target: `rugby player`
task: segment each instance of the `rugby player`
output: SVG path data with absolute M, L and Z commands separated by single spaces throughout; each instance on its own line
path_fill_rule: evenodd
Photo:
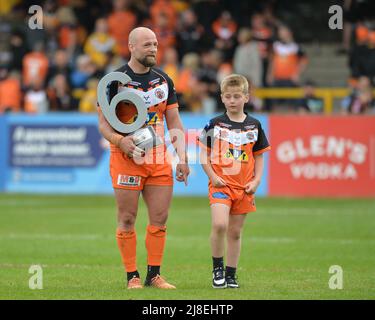
M 127 289 L 139 289 L 143 287 L 137 265 L 136 256 L 137 237 L 135 227 L 139 197 L 141 193 L 148 209 L 149 223 L 147 227 L 145 241 L 147 252 L 147 274 L 143 285 L 164 289 L 174 289 L 175 287 L 160 276 L 160 267 L 162 262 L 166 238 L 168 212 L 172 196 L 173 186 L 173 179 L 171 162 L 164 143 L 156 146 L 147 152 L 136 146 L 133 140 L 133 136 L 121 134 L 112 128 L 99 109 L 99 129 L 102 134 L 110 143 L 110 170 L 117 206 L 117 217 L 118 225 L 116 235 L 118 246 L 127 275 Z M 176 169 L 176 180 L 186 184 L 189 173 L 185 148 L 184 131 L 179 115 L 177 98 L 172 80 L 162 71 L 155 68 L 158 42 L 154 32 L 146 27 L 140 27 L 132 30 L 129 35 L 129 48 L 131 57 L 128 63 L 116 71 L 124 72 L 133 80 L 125 85 L 113 81 L 109 88 L 109 98 L 113 98 L 120 90 L 128 90 L 137 94 L 144 100 L 148 109 L 148 118 L 146 124 L 152 126 L 159 137 L 164 141 L 164 118 L 179 159 Z M 134 106 L 123 101 L 117 105 L 117 114 L 120 120 L 125 123 L 131 123 L 136 120 L 137 112 Z

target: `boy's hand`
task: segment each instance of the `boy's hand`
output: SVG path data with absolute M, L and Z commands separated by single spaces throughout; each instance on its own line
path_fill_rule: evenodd
M 260 181 L 258 180 L 252 180 L 252 181 L 248 183 L 245 187 L 245 192 L 248 194 L 255 194 L 256 191 L 260 183 Z
M 226 186 L 226 185 L 225 181 L 221 178 L 218 176 L 216 175 L 214 176 L 210 179 L 213 186 L 216 187 L 220 187 L 218 188 L 222 187 Z

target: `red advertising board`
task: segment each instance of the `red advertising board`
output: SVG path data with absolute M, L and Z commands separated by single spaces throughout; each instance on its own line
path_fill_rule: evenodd
M 269 194 L 273 196 L 327 196 L 336 197 L 345 196 L 362 197 L 375 196 L 375 117 L 367 116 L 270 116 L 270 140 L 272 148 L 270 155 L 269 190 Z

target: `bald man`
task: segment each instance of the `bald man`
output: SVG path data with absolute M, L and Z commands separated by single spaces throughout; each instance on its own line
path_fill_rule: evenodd
M 144 285 L 164 289 L 176 289 L 160 276 L 160 267 L 162 263 L 166 237 L 166 224 L 173 191 L 173 178 L 171 162 L 164 143 L 164 120 L 165 118 L 169 133 L 179 159 L 176 169 L 176 181 L 187 183 L 189 170 L 185 148 L 184 130 L 180 119 L 177 100 L 173 82 L 163 71 L 155 68 L 158 42 L 154 32 L 148 28 L 140 27 L 131 31 L 129 35 L 129 48 L 131 55 L 128 64 L 116 70 L 127 74 L 133 80 L 125 85 L 113 82 L 109 89 L 110 100 L 121 90 L 128 90 L 137 94 L 144 100 L 148 109 L 148 115 L 146 125 L 152 126 L 163 143 L 154 147 L 146 153 L 134 144 L 133 136 L 121 134 L 113 129 L 102 114 L 99 107 L 99 129 L 102 134 L 110 143 L 110 170 L 117 206 L 117 219 L 118 223 L 116 235 L 118 245 L 127 276 L 127 289 L 139 289 L 143 288 L 136 260 L 136 245 L 137 239 L 135 227 L 139 197 L 141 193 L 148 210 L 149 223 L 147 227 L 145 241 L 147 252 L 147 273 Z M 128 103 L 120 102 L 117 107 L 117 114 L 120 120 L 125 123 L 131 123 L 135 121 L 137 112 L 134 106 Z

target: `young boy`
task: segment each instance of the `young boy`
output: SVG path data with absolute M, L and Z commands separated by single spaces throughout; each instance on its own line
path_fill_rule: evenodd
M 241 246 L 241 233 L 247 213 L 255 211 L 254 193 L 259 185 L 263 171 L 263 153 L 270 149 L 267 139 L 259 121 L 244 112 L 244 105 L 249 99 L 249 85 L 245 77 L 235 74 L 225 77 L 221 84 L 221 98 L 226 110 L 224 114 L 210 120 L 200 135 L 199 139 L 202 149 L 200 155 L 201 164 L 209 179 L 209 196 L 212 220 L 211 243 L 213 266 L 213 288 L 238 288 L 236 272 Z M 224 258 L 225 239 L 227 243 L 227 264 L 224 272 Z

